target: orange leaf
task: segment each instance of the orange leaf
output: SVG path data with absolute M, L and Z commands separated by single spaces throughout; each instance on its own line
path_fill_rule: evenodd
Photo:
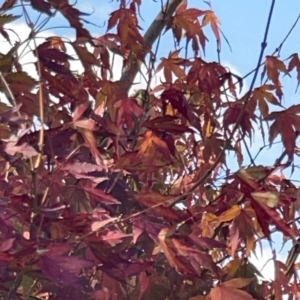
M 300 61 L 299 57 L 297 53 L 294 54 L 290 56 L 291 59 L 288 66 L 288 71 L 291 72 L 295 67 L 297 72 L 298 87 L 300 83 Z
M 168 59 L 164 58 L 160 59 L 162 60 L 160 64 L 157 67 L 155 72 L 157 73 L 161 70 L 163 70 L 166 81 L 170 83 L 173 82 L 173 77 L 171 77 L 175 75 L 178 78 L 182 79 L 186 76 L 184 71 L 180 66 L 181 63 L 184 63 L 185 59 L 179 58 L 178 57 L 180 50 L 181 49 L 170 52 Z
M 177 6 L 176 10 L 176 14 L 181 13 L 181 12 L 186 10 L 187 8 L 187 0 L 185 0 L 181 1 L 181 3 Z
M 280 134 L 282 139 L 283 144 L 285 147 L 288 157 L 290 161 L 293 159 L 293 155 L 295 150 L 296 143 L 295 142 L 297 133 L 295 133 L 300 131 L 300 116 L 296 115 L 299 113 L 300 105 L 294 105 L 289 108 L 285 110 L 277 112 L 272 112 L 265 120 L 274 120 L 273 124 L 270 126 L 269 135 L 269 139 L 271 146 L 274 141 L 276 137 Z
M 218 217 L 218 221 L 221 222 L 226 222 L 230 221 L 236 217 L 237 216 L 238 216 L 241 211 L 240 207 L 237 205 L 235 205 L 233 206 L 224 212 Z
M 66 52 L 66 49 L 65 44 L 60 37 L 56 36 L 51 36 L 53 37 L 49 37 L 45 40 L 50 41 L 50 43 L 51 47 L 56 49 L 61 50 L 64 52 Z
M 259 202 L 265 204 L 270 207 L 276 207 L 280 201 L 279 192 L 275 191 L 266 191 L 262 192 L 252 192 L 251 195 L 253 198 L 254 199 Z
M 82 128 L 81 131 L 82 134 L 88 147 L 89 147 L 92 154 L 97 164 L 100 165 L 103 161 L 103 160 L 99 151 L 97 147 L 97 143 L 94 135 L 92 131 L 88 129 Z
M 280 84 L 279 79 L 279 72 L 284 72 L 282 73 L 288 74 L 288 71 L 284 63 L 276 57 L 272 56 L 267 56 L 266 58 L 265 65 L 265 69 L 267 72 L 267 74 L 268 78 L 272 80 L 275 85 L 279 85 Z
M 92 231 L 97 231 L 102 228 L 106 226 L 106 225 L 111 223 L 117 220 L 119 218 L 115 217 L 112 217 L 114 218 L 105 219 L 107 220 L 96 221 L 92 223 L 91 228 Z
M 158 151 L 160 153 L 160 157 L 164 158 L 168 163 L 172 162 L 172 159 L 168 145 L 165 141 L 159 138 L 151 131 L 147 131 L 144 136 L 144 139 L 140 146 L 139 152 L 138 152 L 137 156 L 144 159 L 149 163 L 153 162 L 155 158 L 159 158 L 159 154 L 158 156 L 157 153 Z
M 289 75 L 288 71 L 284 63 L 276 57 L 272 56 L 267 56 L 266 59 L 265 63 L 265 67 L 262 73 L 262 80 L 266 71 L 267 73 L 267 77 L 272 80 L 276 87 L 276 93 L 280 99 L 281 98 L 283 94 L 281 88 L 281 83 L 279 79 L 280 72 L 282 72 L 286 75 Z
M 220 24 L 220 22 L 217 17 L 212 10 L 208 10 L 210 11 L 207 11 L 205 17 L 204 16 L 202 26 L 205 26 L 210 23 L 214 34 L 217 40 L 220 44 L 221 39 L 220 38 L 220 33 L 218 25 Z
M 154 208 L 153 211 L 157 214 L 164 217 L 166 220 L 171 221 L 181 221 L 180 215 L 176 213 L 172 208 L 164 206 L 165 205 L 169 204 L 170 202 L 174 197 L 168 196 L 164 196 L 158 193 L 152 192 L 148 192 L 146 193 L 139 193 L 136 197 L 137 201 L 138 201 L 147 207 L 152 207 L 160 203 L 162 203 L 162 205 Z
M 277 106 L 281 106 L 280 102 L 278 100 L 270 91 L 271 91 L 277 88 L 273 85 L 268 85 L 266 84 L 256 89 L 255 88 L 249 100 L 249 106 L 254 113 L 254 111 L 258 103 L 259 108 L 263 116 L 263 117 L 267 117 L 269 113 L 269 107 L 267 103 L 268 102 L 272 104 Z
M 253 200 L 252 199 L 251 204 L 254 209 L 257 216 L 258 222 L 262 228 L 266 237 L 270 237 L 270 231 L 269 226 L 270 224 L 274 224 L 277 228 L 279 230 L 285 234 L 285 235 L 290 237 L 294 240 L 296 238 L 295 234 L 293 230 L 285 221 L 276 210 L 276 209 L 270 207 L 262 203 Z
M 221 284 L 218 286 L 212 289 L 206 299 L 209 300 L 238 300 L 242 299 L 247 300 L 254 300 L 254 299 L 251 295 L 244 291 L 238 289 L 244 287 L 248 285 L 253 279 L 245 278 L 235 278 Z
M 171 238 L 169 237 L 173 234 L 173 230 L 172 230 L 168 228 L 162 228 L 158 236 L 159 244 L 162 249 L 164 252 L 171 266 L 173 266 L 179 272 L 183 274 L 186 274 L 194 276 L 197 275 L 194 270 L 192 270 L 188 263 L 182 259 L 177 254 L 177 250 L 173 243 Z
M 114 106 L 118 108 L 118 115 L 117 124 L 118 126 L 123 125 L 127 125 L 127 129 L 130 131 L 134 129 L 136 116 L 138 118 L 140 118 L 143 116 L 144 112 L 143 108 L 137 103 L 136 99 L 132 98 L 128 98 L 117 101 Z
M 262 180 L 266 178 L 271 172 L 273 168 L 261 166 L 252 166 L 254 167 L 242 168 L 235 175 L 242 181 L 248 185 L 254 190 L 258 189 L 260 185 L 256 182 Z
M 242 240 L 246 245 L 246 256 L 250 254 L 253 249 L 254 245 L 254 237 L 257 231 L 257 226 L 255 217 L 253 209 L 249 208 L 248 210 L 242 209 L 239 215 L 234 219 L 230 228 L 230 246 L 231 254 L 233 257 Z
M 238 289 L 243 288 L 248 285 L 252 280 L 253 282 L 253 278 L 235 278 L 220 284 L 223 286 L 236 288 Z

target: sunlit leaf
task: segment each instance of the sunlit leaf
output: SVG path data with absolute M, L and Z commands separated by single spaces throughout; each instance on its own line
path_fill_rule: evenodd
M 255 200 L 261 203 L 263 203 L 269 206 L 270 207 L 276 207 L 278 204 L 280 199 L 279 198 L 279 192 L 274 192 L 276 191 L 271 192 L 268 191 L 264 192 L 252 192 L 251 195 Z
M 251 295 L 244 291 L 239 289 L 244 287 L 248 285 L 253 279 L 240 278 L 236 278 L 228 281 L 226 281 L 217 286 L 218 287 L 213 288 L 209 294 L 206 299 L 213 300 L 230 300 L 237 299 L 254 300 L 254 299 Z

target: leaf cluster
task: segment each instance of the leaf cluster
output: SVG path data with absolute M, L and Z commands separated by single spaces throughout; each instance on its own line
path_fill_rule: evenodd
M 242 94 L 238 92 L 243 80 L 216 61 L 206 61 L 204 56 L 209 29 L 220 46 L 221 40 L 220 22 L 210 6 L 208 10 L 187 7 L 187 1 L 168 0 L 175 11 L 162 11 L 159 15 L 164 15 L 165 31 L 171 31 L 175 40 L 174 49 L 156 65 L 157 52 L 139 27 L 139 11 L 142 0 L 120 1 L 120 8 L 110 14 L 106 34 L 93 38 L 83 24 L 86 15 L 66 0 L 30 0 L 24 1 L 6 0 L 0 8 L 0 34 L 12 46 L 8 52 L 0 54 L 0 90 L 7 100 L 0 103 L 0 289 L 4 299 L 172 299 L 176 300 L 223 299 L 265 299 L 272 292 L 279 300 L 284 295 L 293 295 L 300 287 L 289 282 L 288 267 L 274 257 L 276 276 L 273 282 L 261 280 L 261 274 L 249 260 L 250 254 L 256 254 L 262 239 L 271 240 L 272 231 L 282 232 L 285 238 L 295 241 L 298 231 L 294 218 L 299 200 L 298 188 L 281 171 L 288 167 L 295 168 L 295 159 L 299 152 L 296 141 L 300 131 L 299 104 L 286 108 L 281 104 L 284 92 L 281 82 L 283 76 L 297 72 L 297 85 L 300 83 L 300 62 L 297 52 L 284 61 L 274 54 L 266 56 L 261 75 L 262 84 Z M 26 4 L 46 18 L 54 18 L 58 11 L 76 32 L 76 38 L 70 42 L 59 36 L 50 36 L 41 43 L 36 43 L 38 28 L 29 20 L 30 35 L 27 39 L 34 42 L 33 53 L 38 79 L 27 73 L 20 61 L 21 41 L 13 45 L 9 32 L 10 24 L 21 16 L 10 14 L 19 4 L 27 15 Z M 284 152 L 274 155 L 274 165 L 257 165 L 249 149 L 248 154 L 252 165 L 245 166 L 243 146 L 253 143 L 254 133 L 269 141 L 270 148 L 279 138 Z M 136 74 L 136 67 L 146 68 L 147 88 L 134 94 L 128 93 Z M 113 81 L 112 58 L 115 54 L 123 57 L 119 72 L 128 76 Z M 193 50 L 193 58 L 182 57 L 181 41 L 186 40 L 186 51 Z M 82 63 L 83 71 L 76 74 L 70 67 L 76 58 Z M 164 79 L 152 89 L 150 81 L 160 71 Z M 237 169 L 230 168 L 230 154 L 235 154 Z M 77 57 L 68 54 L 68 47 L 72 48 Z

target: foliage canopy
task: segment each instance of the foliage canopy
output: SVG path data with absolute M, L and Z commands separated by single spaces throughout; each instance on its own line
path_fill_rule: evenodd
M 190 8 L 185 0 L 168 0 L 144 35 L 139 23 L 142 0 L 120 1 L 118 9 L 110 14 L 106 33 L 98 37 L 92 36 L 83 24 L 88 16 L 66 0 L 5 0 L 0 9 L 0 35 L 12 46 L 8 52 L 0 54 L 0 90 L 3 94 L 0 106 L 0 239 L 0 288 L 3 299 L 139 299 L 206 300 L 231 299 L 282 299 L 284 294 L 291 298 L 299 292 L 298 279 L 294 271 L 295 255 L 285 264 L 274 257 L 276 274 L 273 282 L 264 280 L 249 259 L 249 254 L 259 252 L 261 239 L 271 240 L 271 234 L 276 231 L 283 232 L 284 238 L 294 240 L 296 251 L 298 231 L 295 216 L 299 195 L 297 187 L 282 174 L 285 168 L 295 168 L 294 159 L 300 152 L 295 143 L 300 131 L 300 104 L 285 108 L 282 103 L 284 91 L 280 78 L 297 74 L 296 84 L 300 84 L 300 61 L 297 52 L 284 61 L 279 55 L 283 42 L 273 54 L 264 54 L 275 1 L 272 1 L 260 53 L 249 89 L 244 95 L 239 92 L 244 80 L 216 61 L 205 61 L 206 33 L 211 30 L 216 40 L 219 53 L 224 40 L 217 17 L 208 2 L 199 8 Z M 55 18 L 58 11 L 77 33 L 72 41 L 60 36 L 51 36 L 39 43 L 36 36 L 49 18 Z M 257 165 L 251 149 L 254 134 L 261 134 L 267 148 L 279 139 L 284 147 L 282 153 L 274 154 L 274 165 Z M 16 7 L 21 8 L 30 31 L 29 38 L 14 42 L 10 26 L 21 16 L 13 14 Z M 38 79 L 25 72 L 20 60 L 22 47 L 32 41 L 33 47 L 24 47 L 34 55 Z M 168 31 L 172 32 L 175 40 L 168 57 L 157 57 L 161 40 Z M 141 71 L 147 79 L 145 89 L 129 94 L 136 77 Z M 123 57 L 119 80 L 113 80 L 112 59 L 116 55 Z M 81 62 L 84 72 L 73 72 L 70 67 L 75 59 Z M 41 14 L 42 22 L 30 20 L 29 8 Z M 163 80 L 153 88 L 152 83 L 158 72 L 163 73 Z M 234 154 L 239 168 L 231 169 L 229 154 Z M 66 47 L 72 47 L 76 55 L 70 55 Z M 244 165 L 245 154 L 252 164 Z M 257 75 L 261 75 L 261 85 L 256 84 Z

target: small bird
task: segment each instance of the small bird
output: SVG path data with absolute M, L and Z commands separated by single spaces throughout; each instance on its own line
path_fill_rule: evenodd
M 133 96 L 132 94 L 131 98 L 137 99 L 136 100 L 140 106 L 144 108 L 145 112 L 147 112 L 149 110 L 150 98 L 148 91 L 143 89 L 139 89 Z

